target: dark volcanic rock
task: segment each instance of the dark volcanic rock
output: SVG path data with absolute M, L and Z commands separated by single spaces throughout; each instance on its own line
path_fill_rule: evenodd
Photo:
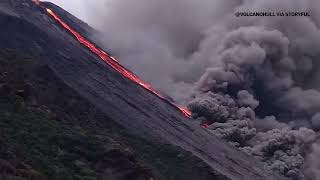
M 43 59 L 42 68 L 35 70 L 31 79 L 32 93 L 42 102 L 61 113 L 70 114 L 76 114 L 86 107 L 76 103 L 73 109 L 63 109 L 63 99 L 69 98 L 70 94 L 66 94 L 55 85 L 61 84 L 72 89 L 97 108 L 103 115 L 100 121 L 111 119 L 135 134 L 154 141 L 169 143 L 181 147 L 201 159 L 210 166 L 216 175 L 216 179 L 249 180 L 265 180 L 282 179 L 278 176 L 268 174 L 263 170 L 263 166 L 251 157 L 237 150 L 223 142 L 213 135 L 200 127 L 198 123 L 183 117 L 179 111 L 143 89 L 122 76 L 77 42 L 74 38 L 47 15 L 44 9 L 35 5 L 30 0 L 1 0 L 0 5 L 0 24 L 1 28 L 0 39 L 0 48 L 11 48 Z M 67 22 L 86 37 L 93 29 L 60 8 L 50 3 L 42 3 L 46 6 L 50 7 L 55 11 Z

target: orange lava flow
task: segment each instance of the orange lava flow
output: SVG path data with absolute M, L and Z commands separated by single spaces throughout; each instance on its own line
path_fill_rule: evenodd
M 115 70 L 117 71 L 125 77 L 129 79 L 139 85 L 145 89 L 158 97 L 164 101 L 170 104 L 175 107 L 182 112 L 183 115 L 189 118 L 191 117 L 191 112 L 185 107 L 180 106 L 171 101 L 167 99 L 149 84 L 140 79 L 139 77 L 132 72 L 127 69 L 123 66 L 113 57 L 87 40 L 81 35 L 72 28 L 66 23 L 55 13 L 50 9 L 46 8 L 47 12 L 51 16 L 60 24 L 74 36 L 80 43 L 86 47 L 91 51 L 98 56 Z

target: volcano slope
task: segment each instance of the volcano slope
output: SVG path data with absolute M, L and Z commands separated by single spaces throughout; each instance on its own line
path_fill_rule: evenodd
M 206 170 L 200 173 L 193 161 L 187 161 L 184 166 L 192 168 L 191 173 L 178 176 L 182 179 L 255 180 L 262 179 L 270 180 L 283 178 L 276 175 L 266 173 L 261 164 L 252 158 L 228 145 L 204 129 L 200 127 L 198 122 L 185 118 L 179 111 L 167 103 L 122 76 L 81 45 L 76 39 L 49 16 L 44 8 L 37 6 L 28 0 L 1 0 L 0 5 L 0 21 L 1 25 L 0 44 L 0 49 L 12 49 L 17 52 L 41 59 L 32 66 L 23 77 L 26 81 L 22 88 L 15 93 L 25 98 L 27 103 L 37 106 L 46 106 L 51 114 L 58 119 L 69 122 L 62 122 L 70 125 L 75 123 L 89 131 L 98 134 L 119 125 L 119 129 L 123 128 L 133 137 L 138 137 L 157 146 L 164 147 L 175 146 L 180 155 L 186 151 L 191 153 L 193 157 L 204 163 L 201 167 Z M 44 6 L 48 7 L 58 14 L 63 20 L 85 37 L 89 36 L 94 30 L 67 12 L 51 3 L 43 3 Z M 170 169 L 179 174 L 186 173 L 182 171 L 179 163 L 176 167 Z M 144 149 L 143 143 L 134 143 L 136 148 Z M 76 144 L 69 145 L 78 148 Z M 19 67 L 16 71 L 23 71 Z M 149 161 L 157 161 L 155 158 Z M 163 179 L 170 179 L 168 176 Z

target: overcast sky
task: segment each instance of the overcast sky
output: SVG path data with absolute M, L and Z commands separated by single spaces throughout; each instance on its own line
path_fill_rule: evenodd
M 58 5 L 74 15 L 87 22 L 88 21 L 86 8 L 85 8 L 88 3 L 88 0 L 47 0 Z M 101 0 L 94 0 L 97 1 L 103 1 Z

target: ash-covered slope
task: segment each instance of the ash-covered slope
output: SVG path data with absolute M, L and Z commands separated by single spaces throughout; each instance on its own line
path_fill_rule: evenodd
M 73 110 L 63 108 L 62 99 L 66 99 L 71 94 L 64 94 L 62 90 L 54 89 L 54 80 L 58 79 L 78 93 L 101 111 L 106 118 L 111 119 L 127 129 L 132 133 L 159 143 L 170 143 L 190 152 L 208 164 L 216 175 L 216 179 L 248 180 L 267 179 L 282 179 L 278 176 L 268 174 L 263 170 L 263 166 L 251 157 L 226 144 L 204 129 L 200 127 L 198 123 L 183 117 L 179 111 L 145 90 L 123 77 L 89 51 L 80 45 L 74 38 L 47 15 L 45 9 L 35 6 L 31 1 L 3 0 L 0 4 L 0 22 L 1 26 L 0 41 L 0 48 L 9 48 L 18 50 L 41 58 L 48 69 L 43 69 L 33 74 L 33 78 L 30 82 L 35 96 L 44 103 L 63 113 L 81 113 L 81 104 L 74 104 Z M 88 26 L 55 5 L 48 3 L 43 4 L 51 8 L 75 29 L 85 36 L 93 29 Z M 100 121 L 105 120 L 100 117 Z

